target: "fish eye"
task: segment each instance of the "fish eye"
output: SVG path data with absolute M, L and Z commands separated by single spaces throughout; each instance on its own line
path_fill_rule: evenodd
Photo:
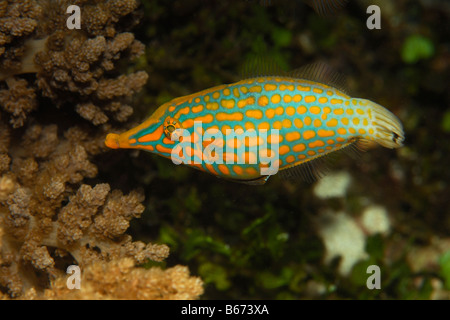
M 164 128 L 163 126 L 164 132 L 164 133 L 168 139 L 171 139 L 173 132 L 177 129 L 181 128 L 179 121 L 171 117 L 167 117 L 164 122 Z
M 171 133 L 175 130 L 175 126 L 170 124 L 170 125 L 167 126 L 166 129 L 169 133 Z

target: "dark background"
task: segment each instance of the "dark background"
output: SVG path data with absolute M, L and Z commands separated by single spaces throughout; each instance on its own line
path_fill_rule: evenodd
M 182 166 L 176 166 L 169 160 L 143 152 L 117 149 L 99 157 L 102 164 L 99 178 L 124 191 L 139 188 L 145 190 L 147 208 L 141 219 L 135 220 L 130 231 L 136 239 L 165 243 L 171 247 L 171 256 L 161 266 L 188 265 L 192 274 L 201 276 L 205 283 L 204 299 L 223 299 L 373 298 L 406 299 L 448 297 L 450 286 L 449 231 L 450 227 L 448 154 L 450 149 L 449 67 L 450 61 L 449 32 L 449 2 L 436 0 L 410 1 L 403 0 L 353 1 L 332 17 L 321 17 L 301 1 L 272 1 L 269 5 L 254 1 L 143 0 L 143 18 L 133 33 L 146 45 L 146 54 L 134 65 L 133 70 L 146 70 L 150 76 L 147 85 L 135 99 L 134 124 L 140 123 L 163 103 L 171 99 L 217 85 L 238 81 L 244 63 L 261 52 L 271 57 L 287 71 L 315 61 L 323 61 L 347 76 L 351 95 L 370 99 L 388 108 L 402 120 L 405 132 L 405 146 L 397 150 L 376 148 L 365 153 L 358 159 L 343 156 L 336 159 L 332 170 L 348 172 L 352 180 L 345 197 L 321 200 L 313 194 L 314 185 L 301 181 L 286 181 L 274 176 L 263 186 L 247 186 L 224 181 L 210 175 Z M 363 211 L 370 205 L 382 206 L 388 212 L 390 231 L 383 234 L 366 234 L 366 259 L 360 260 L 347 276 L 339 272 L 339 256 L 325 264 L 326 249 L 319 232 L 324 214 L 342 212 L 357 222 Z M 366 268 L 373 263 L 381 267 L 382 290 L 368 290 Z M 381 30 L 368 30 L 366 8 L 370 3 L 381 7 Z

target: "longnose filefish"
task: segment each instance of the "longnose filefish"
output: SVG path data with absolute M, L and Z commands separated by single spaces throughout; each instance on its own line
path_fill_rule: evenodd
M 404 137 L 402 125 L 398 118 L 381 105 L 366 99 L 352 97 L 345 93 L 341 77 L 324 64 L 319 63 L 307 66 L 296 71 L 279 75 L 253 77 L 231 84 L 222 85 L 189 95 L 177 98 L 162 105 L 143 123 L 122 134 L 109 133 L 104 143 L 110 148 L 133 148 L 149 151 L 185 164 L 228 180 L 250 184 L 262 184 L 278 170 L 286 177 L 302 177 L 309 181 L 320 176 L 319 164 L 329 155 L 343 149 L 364 148 L 376 143 L 387 148 L 401 148 Z M 187 142 L 192 144 L 180 151 L 180 144 Z M 268 170 L 276 167 L 275 172 Z

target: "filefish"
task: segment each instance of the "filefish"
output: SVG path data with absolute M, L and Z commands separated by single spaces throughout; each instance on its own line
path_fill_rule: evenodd
M 311 180 L 321 177 L 324 160 L 330 155 L 342 150 L 366 149 L 375 143 L 387 148 L 400 148 L 405 137 L 400 120 L 384 107 L 370 100 L 350 97 L 346 92 L 343 78 L 324 64 L 316 63 L 288 73 L 255 76 L 230 84 L 221 85 L 192 94 L 174 99 L 162 105 L 143 123 L 123 134 L 109 133 L 104 143 L 110 148 L 131 148 L 145 150 L 172 159 L 187 165 L 225 179 L 248 184 L 264 184 L 273 173 L 269 170 L 272 164 L 284 177 Z M 190 147 L 180 149 L 180 143 L 189 143 Z

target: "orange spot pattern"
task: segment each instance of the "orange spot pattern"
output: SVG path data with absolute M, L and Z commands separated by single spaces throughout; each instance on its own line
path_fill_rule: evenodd
M 279 129 L 279 135 L 268 135 L 265 139 L 246 136 L 243 147 L 262 147 L 266 144 L 279 143 L 280 164 L 286 165 L 314 157 L 318 154 L 335 150 L 343 145 L 350 139 L 361 135 L 374 134 L 374 130 L 369 127 L 372 115 L 366 105 L 357 99 L 352 99 L 335 89 L 309 81 L 278 77 L 265 77 L 244 80 L 236 84 L 220 86 L 205 90 L 197 94 L 175 99 L 168 103 L 166 109 L 174 119 L 178 119 L 182 128 L 192 130 L 196 121 L 202 121 L 202 132 L 213 128 L 219 133 L 226 135 L 228 129 L 257 130 Z M 133 137 L 128 140 L 129 146 L 153 151 L 169 156 L 175 142 L 166 139 L 163 132 L 159 129 L 152 132 L 139 135 L 139 131 L 134 129 Z M 210 164 L 197 166 L 198 168 L 212 173 L 231 177 L 242 176 L 257 176 L 257 167 L 237 164 L 230 166 L 226 164 Z M 258 161 L 258 155 L 251 152 L 246 152 L 240 156 L 233 154 L 224 154 L 224 158 L 236 160 L 241 159 Z M 201 151 L 194 148 L 185 152 L 203 158 Z M 236 149 L 243 143 L 234 138 L 233 145 Z M 194 134 L 191 138 L 198 141 L 200 137 Z M 157 122 L 148 120 L 149 124 Z M 145 128 L 140 130 L 145 133 Z

